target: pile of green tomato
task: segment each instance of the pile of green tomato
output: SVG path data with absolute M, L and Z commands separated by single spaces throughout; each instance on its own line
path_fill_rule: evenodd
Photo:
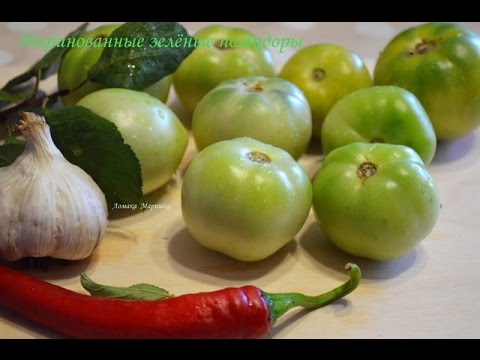
M 189 164 L 183 180 L 181 198 L 183 219 L 190 233 L 201 245 L 243 261 L 257 261 L 270 256 L 294 238 L 304 224 L 312 208 L 321 227 L 336 246 L 352 255 L 379 260 L 394 259 L 405 255 L 432 231 L 438 217 L 440 205 L 439 195 L 427 168 L 434 156 L 437 142 L 459 138 L 475 130 L 480 124 L 480 36 L 456 24 L 429 23 L 405 30 L 392 39 L 379 55 L 372 78 L 362 59 L 350 50 L 334 44 L 316 44 L 299 49 L 276 75 L 270 52 L 264 48 L 224 48 L 217 46 L 196 48 L 182 63 L 176 72 L 141 92 L 124 89 L 101 89 L 100 85 L 91 83 L 62 100 L 67 105 L 82 105 L 115 123 L 140 160 L 144 182 L 143 192 L 148 193 L 165 184 L 175 172 L 181 161 L 188 143 L 188 133 L 175 114 L 165 104 L 172 80 L 179 100 L 192 115 L 192 134 L 199 152 Z M 68 88 L 80 82 L 100 56 L 102 48 L 78 48 L 68 52 L 61 65 L 58 78 L 60 88 Z M 313 138 L 321 142 L 325 158 L 312 182 L 298 162 Z M 248 30 L 212 25 L 201 30 L 194 36 L 200 39 L 249 38 L 253 35 Z M 119 25 L 107 25 L 84 34 L 84 37 L 107 36 Z

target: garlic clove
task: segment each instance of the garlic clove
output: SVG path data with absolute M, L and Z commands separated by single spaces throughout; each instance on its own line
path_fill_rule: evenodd
M 105 196 L 93 179 L 79 167 L 68 162 L 54 144 L 51 137 L 49 127 L 44 118 L 33 113 L 21 112 L 18 127 L 26 139 L 25 151 L 9 166 L 0 168 L 0 260 L 13 261 L 26 257 L 41 257 L 50 256 L 56 258 L 75 260 L 86 258 L 94 251 L 104 236 L 108 222 L 107 218 L 108 212 Z

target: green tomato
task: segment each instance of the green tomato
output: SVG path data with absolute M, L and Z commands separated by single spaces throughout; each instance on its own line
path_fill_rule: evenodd
M 132 90 L 115 88 L 117 89 L 103 89 L 92 93 L 81 99 L 77 105 L 85 107 L 115 124 L 122 135 L 126 144 L 130 145 L 140 162 L 143 182 L 143 194 L 149 193 L 166 183 L 176 171 L 182 159 L 188 143 L 188 135 L 186 130 L 175 114 L 161 101 L 145 93 Z
M 103 51 L 103 47 L 76 47 L 71 49 L 66 53 L 61 62 L 58 74 L 58 89 L 71 89 L 80 84 L 87 78 L 88 71 L 99 59 Z M 62 97 L 62 103 L 66 106 L 72 106 L 85 96 L 95 91 L 105 88 L 104 85 L 88 82 L 68 95 Z M 163 102 L 167 100 L 172 79 L 172 75 L 169 75 L 142 90 L 159 99 Z M 90 31 L 84 33 L 80 37 L 86 39 L 108 38 L 114 30 L 120 26 L 120 24 L 104 25 Z
M 303 48 L 294 54 L 283 67 L 279 76 L 297 85 L 305 94 L 309 102 L 312 113 L 313 137 L 320 139 L 322 125 L 326 115 L 335 103 L 345 95 L 355 90 L 371 86 L 372 82 L 368 69 L 360 57 L 356 54 L 340 46 L 331 44 L 318 44 Z
M 354 143 L 344 146 L 333 151 L 326 157 L 320 170 L 313 181 L 313 207 L 318 220 L 328 236 L 335 245 L 352 255 L 379 260 L 388 260 L 403 256 L 430 233 L 436 222 L 439 211 L 439 197 L 432 178 L 426 169 L 421 159 L 413 149 L 402 145 Z
M 298 232 L 304 223 L 311 207 L 312 190 L 310 180 L 302 168 L 286 151 L 250 138 L 239 138 L 218 142 L 204 149 L 195 157 L 189 166 L 184 177 L 181 196 L 183 218 L 189 231 L 198 242 L 206 247 L 220 252 L 242 261 L 257 261 L 270 256 L 292 239 Z
M 392 40 L 381 53 L 376 65 L 374 76 L 375 85 L 394 85 L 407 89 L 417 96 L 429 116 L 439 140 L 445 140 L 454 139 L 465 135 L 472 131 L 480 125 L 480 36 L 458 25 L 437 23 L 429 23 L 403 31 Z
M 224 81 L 246 76 L 274 76 L 275 72 L 271 54 L 267 49 L 260 47 L 228 47 L 222 46 L 222 39 L 228 39 L 233 42 L 237 40 L 241 42 L 253 38 L 253 34 L 246 30 L 238 28 L 233 28 L 217 25 L 209 25 L 195 34 L 196 38 L 203 41 L 210 41 L 210 46 L 199 46 L 183 61 L 175 73 L 173 81 L 176 92 L 181 102 L 189 112 L 193 113 L 198 102 L 211 90 Z
M 310 109 L 307 100 L 301 91 L 293 84 L 280 78 L 253 77 L 246 77 L 224 82 L 211 91 L 200 101 L 193 114 L 192 127 L 193 133 L 197 147 L 200 150 L 216 142 L 241 137 L 251 137 L 263 142 L 279 147 L 287 151 L 295 158 L 299 158 L 306 149 L 310 140 L 312 130 Z
M 377 142 L 404 145 L 413 148 L 420 156 L 426 165 L 430 163 L 434 155 L 436 147 L 436 140 L 435 133 L 427 114 L 420 103 L 414 95 L 406 90 L 392 86 L 377 86 L 358 90 L 347 95 L 338 101 L 327 115 L 322 130 L 322 144 L 325 155 L 337 148 L 351 143 L 360 142 L 373 143 Z

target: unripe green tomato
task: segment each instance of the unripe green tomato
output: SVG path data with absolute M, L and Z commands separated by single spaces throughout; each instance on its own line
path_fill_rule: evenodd
M 175 114 L 162 102 L 146 93 L 127 89 L 113 88 L 115 89 L 103 89 L 92 93 L 81 99 L 77 105 L 85 107 L 115 124 L 122 135 L 126 144 L 130 145 L 140 162 L 143 182 L 143 194 L 148 193 L 158 188 L 167 182 L 175 172 L 181 161 L 188 143 L 188 135 L 186 130 Z
M 61 62 L 57 77 L 59 89 L 71 89 L 83 82 L 87 77 L 88 72 L 93 65 L 98 61 L 103 51 L 103 47 L 85 46 L 83 47 L 76 47 L 71 49 L 66 53 Z M 106 86 L 92 82 L 88 82 L 68 95 L 62 97 L 62 103 L 66 106 L 72 106 L 85 96 L 95 91 L 105 88 Z M 169 75 L 142 90 L 164 102 L 167 100 L 172 79 L 172 75 Z M 84 33 L 78 38 L 87 39 L 108 38 L 114 30 L 120 26 L 120 24 L 104 25 Z
M 211 25 L 202 29 L 195 34 L 196 39 L 207 41 L 212 38 L 210 46 L 199 46 L 183 61 L 175 73 L 173 81 L 176 92 L 180 100 L 187 110 L 192 113 L 200 100 L 211 90 L 224 81 L 247 76 L 275 76 L 275 71 L 271 54 L 268 49 L 261 47 L 239 46 L 235 48 L 222 46 L 222 39 L 236 40 L 240 43 L 254 37 L 252 33 L 244 29 L 234 28 L 218 25 Z
M 322 130 L 322 144 L 325 155 L 337 148 L 354 142 L 377 143 L 388 143 L 408 146 L 414 149 L 420 156 L 426 165 L 430 163 L 434 155 L 436 147 L 436 136 L 428 116 L 417 98 L 407 90 L 392 86 L 376 86 L 355 91 L 347 95 L 338 101 L 327 115 Z
M 295 84 L 303 91 L 309 102 L 312 113 L 313 137 L 320 139 L 322 125 L 326 115 L 335 103 L 341 98 L 352 91 L 371 86 L 372 82 L 368 69 L 361 58 L 356 54 L 340 46 L 332 44 L 318 44 L 299 49 L 287 62 L 282 69 L 279 76 Z
M 411 91 L 420 101 L 428 114 L 439 140 L 448 140 L 458 138 L 467 134 L 480 126 L 480 36 L 458 25 L 439 23 L 429 23 L 405 30 L 392 39 L 379 56 L 375 69 L 374 80 L 376 85 L 395 85 Z
M 417 153 L 410 148 L 402 145 L 353 143 L 339 148 L 328 154 L 313 182 L 313 206 L 316 217 L 329 238 L 336 246 L 352 255 L 378 260 L 388 260 L 397 258 L 406 254 L 431 232 L 437 220 L 440 206 L 438 193 L 433 180 Z
M 311 207 L 312 190 L 310 181 L 303 169 L 286 151 L 250 138 L 239 138 L 215 143 L 202 150 L 192 161 L 187 170 L 183 180 L 181 199 L 183 217 L 188 230 L 198 242 L 206 247 L 242 261 L 257 261 L 270 256 L 294 238 L 305 222 Z
M 251 77 L 246 77 L 224 82 L 211 91 L 200 101 L 193 114 L 192 127 L 193 133 L 197 147 L 200 150 L 216 142 L 241 137 L 250 137 L 281 148 L 287 151 L 295 158 L 299 158 L 305 151 L 311 138 L 311 114 L 307 99 L 295 85 L 281 78 Z

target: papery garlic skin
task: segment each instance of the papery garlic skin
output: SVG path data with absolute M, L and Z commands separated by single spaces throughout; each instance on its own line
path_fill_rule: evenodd
M 0 260 L 13 261 L 26 257 L 51 257 L 72 260 L 84 259 L 90 255 L 100 243 L 106 231 L 108 210 L 104 194 L 90 176 L 79 167 L 68 162 L 54 144 L 51 137 L 49 127 L 44 118 L 32 113 L 21 113 L 20 129 L 25 137 L 26 143 L 24 152 L 9 166 L 0 168 Z

